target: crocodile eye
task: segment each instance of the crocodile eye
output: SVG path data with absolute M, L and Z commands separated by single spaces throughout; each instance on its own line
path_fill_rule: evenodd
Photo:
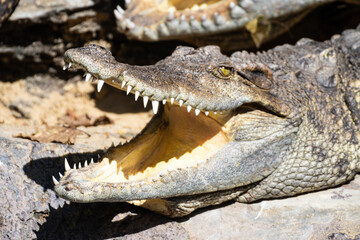
M 218 68 L 218 72 L 222 75 L 221 76 L 225 77 L 229 77 L 233 72 L 233 68 L 224 66 L 222 66 Z

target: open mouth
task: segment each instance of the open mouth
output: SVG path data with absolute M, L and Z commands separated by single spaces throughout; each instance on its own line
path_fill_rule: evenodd
M 156 114 L 144 129 L 133 139 L 128 143 L 110 148 L 105 155 L 101 162 L 88 165 L 88 162 L 72 169 L 65 159 L 65 167 L 66 171 L 65 176 L 60 179 L 66 182 L 67 178 L 77 176 L 84 181 L 100 183 L 114 183 L 133 182 L 156 181 L 163 176 L 174 170 L 190 168 L 194 168 L 205 162 L 221 148 L 229 142 L 231 133 L 228 129 L 229 121 L 236 113 L 232 110 L 222 111 L 222 112 L 193 109 L 190 105 L 185 106 L 182 100 L 178 100 L 172 98 L 161 101 L 151 100 L 154 114 Z M 145 108 L 149 100 L 149 96 L 141 95 L 139 91 L 134 91 L 130 83 L 126 82 L 119 83 L 117 79 L 107 79 L 105 80 L 97 80 L 97 90 L 100 92 L 104 83 L 114 86 L 127 92 L 135 94 L 135 100 L 142 96 Z M 85 71 L 85 81 L 89 81 L 100 77 L 89 73 L 85 67 L 73 62 L 68 62 L 63 68 L 81 69 Z M 57 180 L 53 177 L 55 184 L 59 184 Z
M 202 114 L 195 116 L 194 112 L 188 113 L 186 109 L 182 107 L 166 104 L 161 109 L 158 114 L 139 135 L 127 144 L 110 149 L 101 162 L 96 165 L 91 166 L 92 171 L 88 173 L 87 177 L 89 181 L 115 183 L 120 182 L 151 180 L 162 176 L 166 173 L 179 168 L 195 167 L 205 161 L 211 156 L 228 141 L 227 133 L 223 130 L 223 125 L 213 119 Z
M 84 47 L 68 50 L 65 54 L 65 69 L 79 69 L 85 71 L 85 80 L 97 79 L 97 90 L 100 92 L 104 83 L 134 94 L 136 100 L 142 98 L 145 106 L 151 102 L 154 116 L 143 130 L 128 143 L 110 148 L 99 162 L 88 165 L 88 161 L 72 169 L 65 160 L 65 173 L 59 181 L 54 178 L 55 190 L 60 197 L 76 202 L 131 202 L 166 215 L 173 215 L 169 210 L 168 199 L 178 199 L 227 190 L 231 194 L 230 190 L 255 183 L 266 177 L 277 167 L 281 160 L 279 156 L 288 145 L 294 130 L 283 116 L 281 106 L 277 108 L 267 105 L 267 94 L 258 100 L 260 94 L 254 84 L 250 91 L 248 79 L 239 72 L 235 73 L 231 67 L 224 67 L 222 57 L 215 73 L 212 65 L 208 68 L 204 67 L 204 58 L 213 48 L 194 50 L 184 47 L 179 48 L 169 57 L 151 66 L 133 66 L 116 62 L 110 51 L 95 45 L 89 45 Z M 254 73 L 257 80 L 268 83 L 270 77 L 260 68 L 243 68 L 244 74 Z M 194 60 L 184 62 L 185 56 Z M 221 202 L 212 199 L 212 204 Z M 228 80 L 229 76 L 237 80 Z M 264 88 L 264 84 L 255 83 Z M 254 75 L 248 75 L 249 80 Z M 229 199 L 225 196 L 222 201 Z M 241 80 L 244 84 L 238 85 Z
M 167 0 L 169 1 L 164 1 L 168 7 L 169 8 L 173 7 L 177 10 L 181 11 L 182 10 L 191 10 L 204 9 L 210 6 L 211 5 L 221 2 L 225 2 L 227 1 L 217 0 L 199 0 L 191 1 L 173 0 Z
M 125 11 L 119 6 L 113 11 L 118 22 L 119 30 L 131 37 L 148 41 L 152 41 L 160 39 L 173 39 L 176 35 L 182 38 L 191 35 L 197 35 L 206 32 L 210 33 L 223 31 L 227 29 L 233 29 L 247 21 L 246 12 L 251 10 L 254 4 L 250 1 L 243 1 L 239 3 L 229 0 L 205 0 L 185 1 L 177 0 L 153 1 L 140 1 L 132 0 L 127 2 Z

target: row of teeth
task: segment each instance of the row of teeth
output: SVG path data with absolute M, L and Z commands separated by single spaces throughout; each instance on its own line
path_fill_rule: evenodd
M 77 168 L 75 163 L 73 167 L 74 168 L 71 168 L 66 158 L 65 159 L 64 161 L 65 171 L 68 171 L 72 169 L 77 170 L 75 169 L 80 169 L 83 167 L 87 167 L 88 166 L 94 163 L 93 157 L 91 160 L 89 164 L 85 160 L 84 166 L 81 165 L 81 163 L 78 164 L 78 167 Z M 153 178 L 152 181 L 155 182 L 161 179 L 166 173 L 166 171 L 161 171 L 158 176 Z M 60 184 L 59 183 L 59 182 L 63 177 L 63 173 L 62 175 L 59 171 L 59 175 L 60 177 L 58 181 L 53 175 L 52 178 L 54 185 Z M 192 165 L 188 165 L 187 168 L 191 168 L 194 167 L 199 166 L 205 162 L 207 160 L 201 160 L 196 163 L 196 166 Z M 167 170 L 167 174 L 168 173 L 177 169 L 182 169 L 180 168 L 176 168 L 176 169 L 170 166 Z M 114 160 L 111 164 L 116 163 Z
M 238 3 L 230 2 L 228 6 L 229 11 L 229 15 L 232 21 L 225 20 L 229 17 L 222 15 L 216 12 L 209 18 L 205 13 L 198 18 L 193 15 L 187 17 L 184 13 L 178 16 L 174 15 L 176 10 L 173 6 L 169 8 L 169 12 L 164 22 L 158 25 L 157 29 L 153 29 L 146 27 L 138 26 L 132 21 L 124 16 L 125 10 L 118 6 L 114 11 L 115 16 L 118 21 L 122 31 L 130 31 L 129 33 L 137 37 L 152 40 L 158 40 L 160 36 L 164 37 L 188 34 L 194 32 L 198 33 L 221 30 L 233 29 L 244 24 L 244 17 L 247 18 L 247 12 L 243 9 L 252 9 L 254 5 L 253 0 L 243 0 Z M 208 6 L 205 4 L 200 6 L 195 5 L 189 10 L 194 11 L 201 10 Z M 127 6 L 131 3 L 129 0 Z
M 159 101 L 153 100 L 151 102 L 152 104 L 152 108 L 155 115 L 158 111 L 159 105 Z M 105 82 L 104 80 L 98 79 L 97 84 L 97 91 L 100 92 Z M 86 73 L 85 76 L 85 81 L 87 82 L 91 80 L 92 82 L 93 78 L 93 77 L 90 73 Z M 143 98 L 143 103 L 145 109 L 150 98 L 148 96 L 142 96 Z M 175 100 L 173 97 L 168 100 L 163 98 L 162 103 L 164 104 L 168 101 L 172 104 L 174 104 Z M 126 92 L 127 96 L 130 93 L 133 88 L 132 86 L 128 85 L 127 84 Z M 135 94 L 135 101 L 137 101 L 140 95 L 140 91 L 135 91 L 134 96 Z M 66 63 L 63 67 L 64 70 L 71 67 L 71 62 L 69 62 L 67 66 Z M 201 110 L 195 108 L 195 115 L 197 116 L 200 114 Z M 184 104 L 184 100 L 178 100 L 178 104 L 180 107 Z M 122 80 L 121 88 L 123 88 L 126 86 L 126 82 Z M 190 112 L 192 108 L 190 105 L 186 106 L 188 112 Z M 204 111 L 204 115 L 208 116 L 210 112 L 208 111 Z M 212 113 L 217 114 L 216 110 Z
M 94 159 L 92 157 L 91 159 L 89 163 L 88 165 L 87 159 L 84 163 L 82 167 L 82 165 L 80 161 L 78 164 L 78 168 L 74 162 L 73 168 L 71 168 L 66 158 L 65 159 L 64 161 L 65 171 L 69 171 L 71 169 L 81 169 L 83 167 L 86 167 L 94 163 Z M 53 176 L 52 175 L 52 179 L 55 185 L 56 185 L 60 182 Z M 60 179 L 59 180 L 64 176 L 59 172 Z

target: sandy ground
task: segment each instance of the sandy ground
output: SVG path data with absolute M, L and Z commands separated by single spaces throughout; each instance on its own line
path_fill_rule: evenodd
M 58 127 L 65 129 L 78 130 L 74 144 L 84 144 L 97 148 L 109 147 L 112 143 L 117 144 L 129 140 L 139 133 L 152 116 L 152 112 L 143 108 L 141 99 L 137 102 L 134 101 L 133 96 L 128 96 L 123 92 L 105 85 L 100 93 L 95 92 L 96 83 L 85 83 L 79 75 L 66 82 L 46 75 L 39 75 L 41 76 L 29 77 L 12 83 L 8 82 L 0 82 L 0 123 L 2 126 L 12 130 L 14 136 L 29 136 L 46 132 L 49 128 Z M 41 141 L 50 142 L 53 140 L 49 138 Z

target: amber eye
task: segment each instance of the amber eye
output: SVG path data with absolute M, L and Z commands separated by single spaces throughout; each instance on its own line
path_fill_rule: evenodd
M 222 75 L 221 76 L 225 77 L 229 77 L 233 72 L 233 68 L 229 67 L 222 66 L 218 68 L 218 72 Z

